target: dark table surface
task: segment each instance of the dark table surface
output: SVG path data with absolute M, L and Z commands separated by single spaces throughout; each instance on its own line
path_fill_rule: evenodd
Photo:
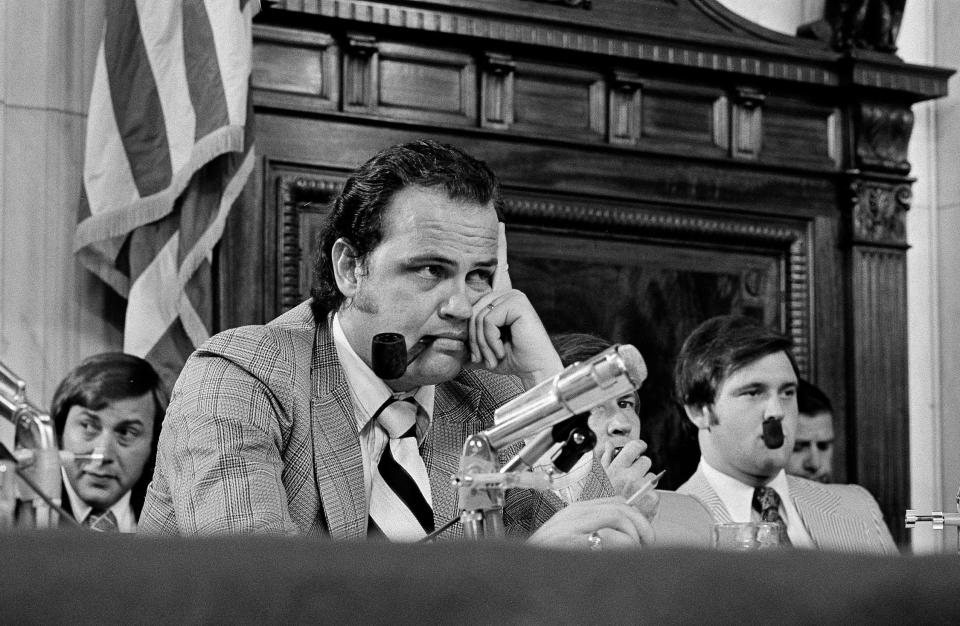
M 585 623 L 778 623 L 960 623 L 960 558 L 951 555 L 916 557 L 871 557 L 801 551 L 742 554 L 683 549 L 659 549 L 625 552 L 582 552 L 536 549 L 510 542 L 454 543 L 420 546 L 373 543 L 344 544 L 298 538 L 240 537 L 165 539 L 66 532 L 0 534 L 0 552 L 5 574 L 0 589 L 3 623 L 433 623 Z

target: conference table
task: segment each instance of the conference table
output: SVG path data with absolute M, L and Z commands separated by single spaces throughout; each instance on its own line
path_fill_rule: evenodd
M 3 624 L 107 623 L 332 623 L 678 624 L 769 623 L 786 624 L 841 623 L 960 623 L 960 556 L 873 557 L 794 550 L 740 553 L 695 549 L 660 549 L 597 552 L 532 548 L 514 541 L 401 545 L 377 542 L 345 543 L 298 538 L 251 536 L 196 538 L 154 538 L 59 531 L 0 534 L 0 549 L 5 575 L 1 587 Z

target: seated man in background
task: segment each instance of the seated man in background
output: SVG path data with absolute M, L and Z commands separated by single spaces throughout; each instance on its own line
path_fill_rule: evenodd
M 641 429 L 639 394 L 635 391 L 612 400 L 592 410 L 587 423 L 597 436 L 597 444 L 592 455 L 585 455 L 567 474 L 554 474 L 554 489 L 564 500 L 571 502 L 576 500 L 593 465 L 599 463 L 610 479 L 616 493 L 628 498 L 649 481 L 659 478 L 650 472 L 652 461 L 643 455 L 648 445 L 640 439 Z M 694 498 L 668 491 L 654 490 L 651 497 L 642 499 L 639 508 L 653 523 L 658 546 L 681 545 L 707 547 L 711 545 L 712 519 L 704 507 Z M 550 336 L 564 367 L 589 359 L 612 345 L 608 340 L 586 333 L 560 333 Z
M 159 376 L 150 364 L 136 356 L 120 353 L 104 353 L 87 358 L 67 374 L 56 390 L 51 405 L 51 415 L 62 449 L 77 454 L 101 453 L 104 457 L 99 461 L 79 461 L 63 465 L 62 507 L 83 525 L 95 531 L 135 532 L 148 484 L 153 474 L 157 442 L 166 408 L 166 396 Z
M 554 489 L 568 502 L 576 501 L 589 474 L 595 458 L 610 479 L 616 493 L 628 498 L 647 481 L 654 477 L 649 471 L 652 464 L 650 459 L 643 455 L 648 445 L 640 439 L 639 395 L 635 392 L 610 400 L 591 411 L 588 421 L 589 426 L 597 436 L 597 442 L 592 455 L 584 455 L 570 471 L 554 477 Z M 583 333 L 561 333 L 550 336 L 564 367 L 589 359 L 612 345 L 609 341 L 594 335 Z
M 678 356 L 675 373 L 676 393 L 688 417 L 698 429 L 701 457 L 697 472 L 677 491 L 700 498 L 717 522 L 765 521 L 779 523 L 793 546 L 855 552 L 898 553 L 873 496 L 857 485 L 824 485 L 783 472 L 793 448 L 798 420 L 796 393 L 799 377 L 789 338 L 751 319 L 738 316 L 722 316 L 709 319 L 696 328 L 685 341 Z M 771 421 L 770 433 L 763 429 L 766 420 Z
M 797 391 L 797 400 L 799 417 L 794 447 L 786 469 L 787 473 L 824 483 L 830 483 L 832 479 L 832 462 L 834 435 L 832 406 L 827 396 L 819 388 L 805 380 L 800 379 Z
M 399 541 L 422 540 L 458 514 L 457 492 L 451 485 L 466 437 L 493 425 L 493 413 L 501 405 L 563 369 L 538 316 L 524 294 L 509 287 L 500 213 L 500 184 L 486 165 L 453 147 L 427 140 L 389 147 L 366 162 L 347 180 L 327 217 L 320 240 L 314 297 L 266 325 L 233 329 L 213 337 L 190 357 L 176 385 L 159 445 L 157 468 L 145 503 L 141 532 L 185 535 L 246 532 L 300 534 L 346 539 L 378 537 Z M 510 488 L 502 515 L 508 533 L 542 544 L 573 548 L 635 546 L 653 540 L 648 520 L 618 497 L 603 497 L 566 506 L 552 493 Z M 400 333 L 413 357 L 400 377 L 384 380 L 375 374 L 372 338 L 383 332 Z M 600 472 L 582 499 L 613 495 L 607 478 Z M 458 524 L 439 536 L 445 538 L 463 536 Z

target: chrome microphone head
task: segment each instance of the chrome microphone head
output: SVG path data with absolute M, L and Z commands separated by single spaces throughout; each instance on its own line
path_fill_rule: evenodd
M 616 345 L 616 352 L 622 360 L 623 364 L 623 370 L 632 383 L 638 388 L 647 377 L 648 371 L 643 358 L 638 349 L 632 345 L 628 344 Z

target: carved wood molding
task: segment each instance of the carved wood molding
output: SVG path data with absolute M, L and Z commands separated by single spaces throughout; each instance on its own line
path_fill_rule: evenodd
M 900 91 L 920 96 L 916 99 L 927 99 L 938 98 L 948 94 L 948 78 L 954 71 L 939 68 L 914 65 L 905 65 L 897 67 L 878 66 L 859 60 L 853 70 L 852 79 L 855 84 L 860 86 Z
M 892 171 L 905 174 L 911 169 L 907 158 L 908 146 L 915 118 L 909 107 L 894 105 L 865 102 L 860 104 L 856 130 L 857 138 L 856 154 L 859 167 Z
M 347 38 L 343 63 L 344 100 L 343 104 L 344 110 L 356 112 L 373 112 L 377 108 L 376 96 L 378 85 L 378 48 L 376 39 L 372 36 L 361 34 L 351 34 Z
M 277 207 L 279 212 L 278 237 L 279 259 L 277 277 L 279 286 L 278 293 L 278 314 L 297 306 L 303 299 L 301 263 L 312 263 L 312 259 L 304 259 L 301 241 L 301 223 L 302 213 L 307 211 L 319 214 L 336 196 L 342 187 L 344 177 L 289 173 L 279 175 L 277 179 Z
M 482 109 L 481 126 L 486 128 L 507 129 L 514 121 L 514 77 L 516 65 L 512 58 L 507 55 L 492 53 L 486 53 L 483 60 L 483 69 L 481 73 L 481 87 Z
M 762 106 L 765 96 L 757 90 L 741 88 L 736 93 L 733 100 L 731 150 L 732 156 L 736 158 L 756 160 L 761 152 L 762 124 Z
M 654 236 L 682 242 L 724 239 L 748 243 L 777 250 L 784 255 L 785 287 L 787 297 L 784 302 L 785 332 L 794 340 L 794 352 L 801 375 L 813 377 L 812 366 L 811 284 L 812 264 L 808 226 L 761 224 L 753 220 L 718 218 L 657 210 L 639 210 L 635 207 L 588 204 L 514 197 L 505 190 L 504 213 L 508 220 L 543 226 L 551 225 L 580 226 L 593 231 L 601 227 L 606 231 L 641 236 Z
M 568 26 L 512 20 L 506 17 L 466 14 L 450 10 L 396 6 L 389 3 L 364 0 L 325 0 L 306 4 L 298 0 L 282 0 L 276 8 L 330 18 L 397 28 L 532 45 L 568 51 L 611 56 L 620 58 L 762 77 L 831 86 L 839 85 L 838 73 L 815 63 L 797 59 L 776 59 L 767 54 L 739 53 L 716 50 L 706 50 L 700 45 L 660 40 L 647 42 L 628 35 L 586 33 L 575 25 Z
M 592 8 L 592 0 L 525 0 L 525 1 L 560 5 L 572 8 L 579 8 L 589 10 Z
M 850 202 L 849 212 L 852 240 L 854 244 L 885 245 L 906 248 L 905 216 L 912 202 L 912 190 L 909 182 L 897 181 L 878 181 L 855 179 L 849 182 Z

